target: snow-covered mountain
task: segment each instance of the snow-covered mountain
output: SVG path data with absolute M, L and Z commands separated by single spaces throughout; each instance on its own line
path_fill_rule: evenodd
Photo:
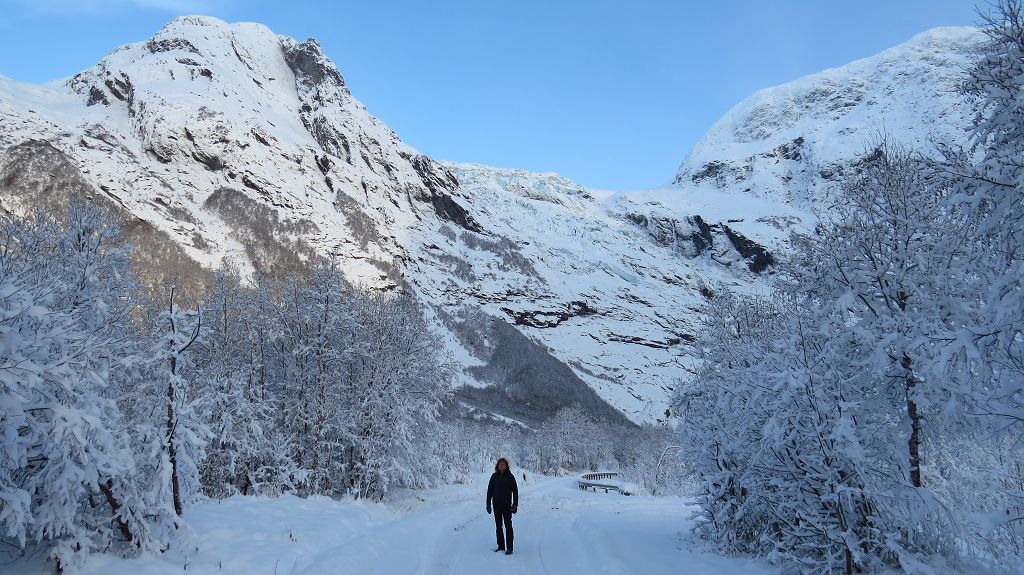
M 460 399 L 471 409 L 531 422 L 574 400 L 607 419 L 664 420 L 673 386 L 695 366 L 699 308 L 711 285 L 721 281 L 755 290 L 792 234 L 813 227 L 813 212 L 835 177 L 882 128 L 908 143 L 925 147 L 930 139 L 960 141 L 967 112 L 955 92 L 959 72 L 969 63 L 982 36 L 971 29 L 938 29 L 874 57 L 756 94 L 732 110 L 686 158 L 672 186 L 621 195 L 586 189 L 556 175 L 436 161 L 411 149 L 351 95 L 342 76 L 313 39 L 301 43 L 256 24 L 230 24 L 202 16 L 173 20 L 148 41 L 118 48 L 95 66 L 65 81 L 37 87 L 0 78 L 0 209 L 22 212 L 37 204 L 57 208 L 71 196 L 85 196 L 117 211 L 129 241 L 139 246 L 135 257 L 152 281 L 201 284 L 215 266 L 232 265 L 242 273 L 284 275 L 319 255 L 336 256 L 350 281 L 370 289 L 410 289 L 420 296 L 464 371 Z
M 857 162 L 855 158 L 884 136 L 927 155 L 937 155 L 936 143 L 964 144 L 973 113 L 958 90 L 967 69 L 977 61 L 984 35 L 975 28 L 953 27 L 929 30 L 900 45 L 839 68 L 829 69 L 777 87 L 762 90 L 732 108 L 687 155 L 675 176 L 674 185 L 692 190 L 730 190 L 803 209 L 820 206 L 839 176 Z

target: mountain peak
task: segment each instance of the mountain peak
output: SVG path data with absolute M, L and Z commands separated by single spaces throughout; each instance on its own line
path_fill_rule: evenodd
M 162 27 L 146 44 L 167 40 L 180 39 L 189 41 L 199 46 L 217 38 L 248 39 L 248 43 L 274 43 L 278 40 L 279 36 L 266 26 L 260 23 L 248 22 L 230 23 L 211 16 L 195 15 L 187 15 L 174 18 Z
M 245 63 L 243 52 L 259 51 L 268 46 L 276 46 L 281 49 L 289 66 L 299 80 L 316 86 L 328 80 L 340 87 L 344 87 L 344 81 L 336 66 L 327 57 L 318 41 L 314 37 L 301 42 L 289 37 L 277 35 L 267 27 L 258 23 L 239 23 L 231 24 L 209 16 L 183 16 L 176 18 L 163 27 L 156 35 L 144 44 L 151 53 L 180 50 L 206 56 L 215 59 L 219 56 L 231 58 L 232 53 L 217 49 L 218 45 L 227 43 L 231 45 L 234 57 Z M 206 52 L 201 47 L 210 48 Z

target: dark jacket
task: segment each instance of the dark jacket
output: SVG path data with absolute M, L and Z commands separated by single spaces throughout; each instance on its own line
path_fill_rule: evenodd
M 509 506 L 516 507 L 519 499 L 517 483 L 514 474 L 509 470 L 503 473 L 495 471 L 490 478 L 487 491 L 487 507 L 490 508 L 493 502 L 493 506 Z

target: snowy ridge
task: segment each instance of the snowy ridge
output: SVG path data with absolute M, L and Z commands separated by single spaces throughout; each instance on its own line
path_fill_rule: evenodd
M 535 358 L 549 355 L 563 365 L 565 390 L 584 385 L 634 422 L 664 420 L 674 385 L 696 365 L 694 342 L 705 286 L 721 281 L 755 290 L 792 234 L 813 228 L 812 206 L 829 184 L 827 171 L 853 157 L 882 126 L 905 139 L 949 136 L 964 114 L 952 91 L 980 36 L 967 29 L 944 29 L 921 35 L 902 47 L 759 94 L 735 107 L 686 158 L 672 187 L 618 195 L 588 190 L 556 175 L 435 161 L 409 147 L 350 94 L 342 76 L 313 39 L 300 43 L 254 23 L 228 24 L 209 17 L 181 17 L 168 24 L 150 40 L 117 48 L 97 65 L 64 82 L 35 87 L 0 78 L 0 176 L 0 209 L 23 212 L 35 199 L 10 181 L 51 182 L 46 165 L 25 160 L 40 148 L 70 166 L 85 195 L 103 199 L 131 222 L 146 222 L 206 270 L 229 264 L 244 274 L 284 275 L 318 255 L 336 257 L 350 282 L 373 289 L 411 289 L 419 295 L 463 370 L 462 383 L 475 388 L 500 387 L 513 398 L 526 377 L 534 390 L 543 388 L 551 374 L 537 371 Z M 499 318 L 529 338 L 527 345 L 497 328 L 483 328 L 481 318 Z M 923 98 L 939 99 L 935 106 L 915 106 Z M 496 415 L 520 418 L 498 408 Z
M 758 92 L 731 109 L 684 158 L 673 184 L 684 187 L 723 189 L 751 194 L 803 208 L 811 207 L 826 195 L 832 179 L 883 132 L 923 153 L 935 153 L 935 144 L 966 142 L 963 127 L 970 124 L 970 109 L 957 91 L 969 66 L 976 61 L 985 36 L 974 27 L 935 28 L 876 55 Z

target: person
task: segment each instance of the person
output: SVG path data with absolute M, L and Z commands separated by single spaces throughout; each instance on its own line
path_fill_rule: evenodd
M 488 514 L 492 513 L 492 502 L 496 528 L 497 546 L 496 552 L 504 551 L 506 555 L 513 555 L 514 532 L 512 522 L 512 515 L 516 513 L 519 499 L 518 489 L 514 473 L 510 470 L 507 459 L 503 457 L 496 462 L 495 471 L 490 478 L 487 489 L 486 510 Z

